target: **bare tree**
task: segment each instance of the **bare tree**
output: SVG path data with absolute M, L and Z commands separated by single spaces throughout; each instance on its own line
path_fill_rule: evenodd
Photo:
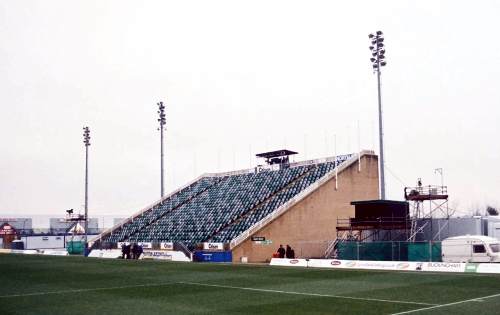
M 481 210 L 481 205 L 480 207 L 477 203 L 475 204 L 474 204 L 470 207 L 469 212 L 472 216 L 482 216 L 484 213 L 485 212 Z
M 499 215 L 499 213 L 498 209 L 492 206 L 488 205 L 486 209 L 486 211 L 487 215 L 494 216 Z

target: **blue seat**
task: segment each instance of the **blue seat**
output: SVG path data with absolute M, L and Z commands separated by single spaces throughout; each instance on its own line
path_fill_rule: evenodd
M 196 182 L 172 195 L 161 203 L 157 203 L 136 217 L 128 220 L 124 225 L 105 237 L 103 241 L 116 242 L 125 240 L 138 241 L 177 241 L 186 243 L 189 247 L 194 247 L 197 243 L 205 241 L 228 242 L 261 220 L 338 166 L 334 161 L 309 165 L 293 166 L 280 170 L 253 172 L 228 176 L 203 177 Z

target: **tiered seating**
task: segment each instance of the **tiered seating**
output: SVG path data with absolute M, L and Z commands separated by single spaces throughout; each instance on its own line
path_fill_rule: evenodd
M 235 220 L 259 203 L 263 201 L 308 170 L 311 167 L 299 167 L 278 171 L 267 171 L 256 173 L 228 176 L 195 199 L 173 211 L 171 215 L 165 216 L 148 227 L 130 238 L 131 241 L 137 241 L 148 238 L 153 241 L 181 241 L 187 243 L 196 243 L 204 240 L 229 223 Z
M 107 240 L 110 242 L 117 242 L 127 238 L 132 234 L 148 225 L 190 199 L 195 197 L 206 189 L 221 179 L 214 177 L 204 177 L 187 187 L 178 192 L 162 202 L 155 205 L 138 216 L 111 234 Z
M 215 177 L 205 177 L 167 199 L 161 204 L 157 204 L 103 239 L 104 241 L 115 242 L 127 240 L 132 242 L 143 241 L 159 242 L 164 241 L 182 242 L 192 247 L 197 243 L 205 241 L 226 242 L 230 241 L 298 194 L 335 168 L 335 162 L 328 162 L 317 164 L 296 166 L 279 170 L 264 170 L 257 173 L 248 173 Z
M 335 163 L 330 162 L 317 165 L 309 172 L 306 175 L 292 183 L 261 205 L 251 211 L 234 224 L 229 225 L 224 229 L 212 237 L 211 241 L 218 242 L 225 242 L 233 239 L 269 214 L 283 204 L 298 194 L 310 185 L 322 177 L 335 168 Z

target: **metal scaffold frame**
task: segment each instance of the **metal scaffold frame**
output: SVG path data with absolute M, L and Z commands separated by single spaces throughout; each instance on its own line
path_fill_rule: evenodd
M 423 232 L 423 231 L 430 223 L 432 232 L 432 219 L 435 217 L 443 217 L 447 219 L 451 216 L 448 205 L 448 197 L 447 186 L 432 186 L 434 185 L 423 186 L 421 180 L 419 179 L 416 187 L 405 187 L 405 199 L 410 203 L 411 225 L 410 234 L 407 241 L 415 242 L 418 234 Z M 444 224 L 437 233 L 436 235 L 439 235 Z

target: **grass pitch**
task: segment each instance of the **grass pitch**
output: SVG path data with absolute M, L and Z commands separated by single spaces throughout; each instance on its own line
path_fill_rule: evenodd
M 111 260 L 76 257 L 59 257 L 0 254 L 0 309 L 2 314 L 203 314 L 478 314 L 500 314 L 500 276 L 493 275 L 339 270 L 329 270 L 243 265 L 209 264 Z

